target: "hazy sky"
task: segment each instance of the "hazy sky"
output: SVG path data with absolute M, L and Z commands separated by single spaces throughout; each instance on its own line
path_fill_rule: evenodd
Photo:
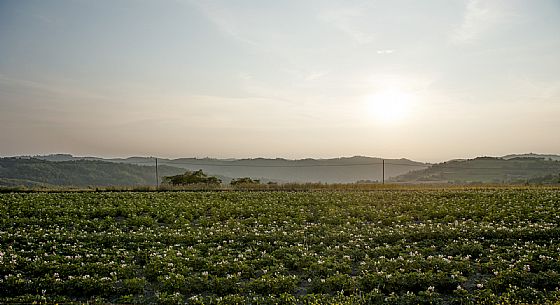
M 0 155 L 63 153 L 106 156 L 155 155 L 165 157 L 278 157 L 295 158 L 364 155 L 390 158 L 403 157 L 424 161 L 525 152 L 560 153 L 560 4 L 559 0 L 491 1 L 437 0 L 423 1 L 302 1 L 227 0 L 221 1 L 172 0 L 58 1 L 0 0 Z

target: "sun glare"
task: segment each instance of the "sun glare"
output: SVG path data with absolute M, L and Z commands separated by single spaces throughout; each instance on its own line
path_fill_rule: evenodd
M 385 125 L 390 124 L 396 124 L 405 120 L 409 112 L 413 97 L 411 94 L 398 90 L 390 89 L 392 90 L 385 90 L 374 94 L 367 97 L 366 102 L 368 113 L 377 122 Z

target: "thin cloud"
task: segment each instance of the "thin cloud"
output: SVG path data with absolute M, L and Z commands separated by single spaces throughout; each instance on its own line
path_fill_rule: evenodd
M 341 8 L 337 9 L 332 9 L 323 11 L 319 15 L 319 19 L 328 23 L 335 28 L 349 36 L 353 40 L 359 44 L 367 44 L 372 42 L 374 38 L 372 34 L 362 29 L 358 24 L 356 20 L 363 16 L 363 10 L 358 8 Z
M 480 1 L 482 0 L 469 0 L 466 6 L 466 9 L 462 23 L 453 33 L 451 37 L 451 42 L 457 44 L 465 44 L 472 43 L 476 41 L 487 32 L 490 31 L 497 26 L 506 22 L 511 19 L 514 15 L 508 3 L 498 0 Z
M 328 73 L 326 72 L 312 72 L 310 73 L 304 77 L 304 80 L 307 81 L 312 81 L 317 80 L 323 77 Z
M 83 99 L 90 99 L 108 101 L 115 101 L 110 97 L 86 90 L 81 89 L 73 87 L 50 83 L 44 83 L 30 80 L 15 78 L 2 74 L 0 74 L 0 83 L 7 86 L 17 88 L 21 88 L 27 90 L 35 90 L 49 93 L 54 95 L 70 97 L 75 98 L 78 100 Z
M 377 50 L 376 53 L 379 54 L 390 54 L 394 53 L 394 50 L 390 49 L 380 49 L 382 50 Z
M 193 6 L 203 13 L 206 18 L 222 32 L 239 42 L 255 47 L 261 47 L 261 44 L 243 35 L 239 29 L 234 17 L 232 13 L 222 6 L 210 1 L 206 1 L 186 0 L 186 2 L 180 2 L 189 4 Z
M 542 81 L 532 79 L 528 77 L 524 76 L 525 77 L 512 77 L 511 82 L 515 84 L 514 89 L 520 93 L 517 95 L 521 101 L 526 101 L 527 98 L 534 99 L 550 101 L 557 101 L 560 96 L 560 80 L 546 81 Z

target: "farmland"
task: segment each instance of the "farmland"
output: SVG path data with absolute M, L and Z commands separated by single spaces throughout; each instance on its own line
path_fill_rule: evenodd
M 454 189 L 392 189 L 369 191 L 319 191 L 101 192 L 0 193 L 0 302 L 97 302 L 101 303 L 280 304 L 346 303 L 351 304 L 392 303 L 396 304 L 557 303 L 560 299 L 560 190 L 556 188 L 458 188 Z

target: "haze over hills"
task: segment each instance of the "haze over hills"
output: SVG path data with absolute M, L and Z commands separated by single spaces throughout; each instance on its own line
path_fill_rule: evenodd
M 249 177 L 266 181 L 291 182 L 353 183 L 360 180 L 379 181 L 383 180 L 383 159 L 359 156 L 341 158 L 325 159 L 311 159 L 291 160 L 279 158 L 273 159 L 260 158 L 250 159 L 217 159 L 205 158 L 201 159 L 193 158 L 168 159 L 158 158 L 158 164 L 189 170 L 197 170 L 202 169 L 205 173 L 233 178 L 240 177 Z M 105 159 L 94 157 L 76 157 L 66 154 L 35 156 L 35 158 L 50 161 L 93 160 L 141 165 L 155 165 L 155 158 L 139 157 Z M 385 159 L 385 178 L 395 177 L 413 170 L 427 168 L 429 164 L 403 159 Z
M 220 159 L 202 158 L 158 159 L 159 178 L 168 176 L 201 169 L 206 173 L 217 177 L 227 184 L 234 178 L 249 177 L 266 182 L 271 181 L 283 183 L 292 182 L 352 183 L 359 182 L 381 182 L 383 173 L 383 161 L 385 165 L 385 180 L 389 182 L 408 183 L 560 183 L 560 155 L 519 154 L 500 157 L 482 157 L 464 160 L 453 160 L 437 164 L 420 163 L 406 159 L 386 159 L 356 156 L 346 158 L 289 160 L 280 158 L 274 159 L 257 158 L 253 159 Z M 0 158 L 0 186 L 50 186 L 54 185 L 71 186 L 114 186 L 155 185 L 155 158 L 145 157 L 115 158 L 107 159 L 96 157 L 77 157 L 67 154 L 56 154 L 44 156 Z

